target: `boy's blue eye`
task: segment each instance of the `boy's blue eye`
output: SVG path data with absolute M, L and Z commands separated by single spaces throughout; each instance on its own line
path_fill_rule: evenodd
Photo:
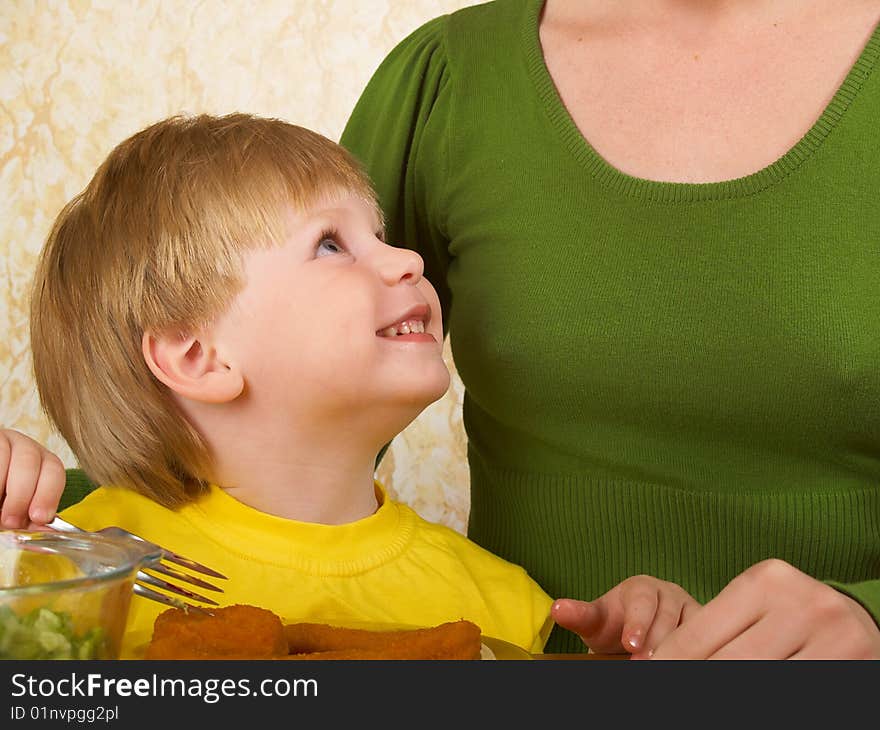
M 324 235 L 318 243 L 316 250 L 316 256 L 319 257 L 329 255 L 331 254 L 344 253 L 344 249 L 334 238 Z

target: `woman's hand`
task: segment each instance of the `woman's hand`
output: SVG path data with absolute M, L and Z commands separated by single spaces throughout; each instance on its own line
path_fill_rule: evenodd
M 653 658 L 732 659 L 880 659 L 880 630 L 866 610 L 854 600 L 778 559 L 770 559 L 754 565 L 732 580 L 716 597 L 690 616 L 687 622 L 666 637 L 655 649 Z
M 594 601 L 586 602 L 569 599 L 559 599 L 552 605 L 551 616 L 557 624 L 578 634 L 591 651 L 602 653 L 617 653 L 630 652 L 634 658 L 646 658 L 654 648 L 700 608 L 700 604 L 678 585 L 645 575 L 638 575 L 625 580 Z
M 65 467 L 58 457 L 27 436 L 12 430 L 0 430 L 0 526 L 7 528 L 39 528 L 53 519 L 65 485 Z

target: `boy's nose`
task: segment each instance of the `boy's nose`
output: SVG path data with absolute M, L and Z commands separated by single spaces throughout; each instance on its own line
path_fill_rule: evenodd
M 416 252 L 408 249 L 395 247 L 384 243 L 382 249 L 378 255 L 376 263 L 378 273 L 385 282 L 391 285 L 396 284 L 402 281 L 414 285 L 423 277 L 424 263 L 420 255 Z

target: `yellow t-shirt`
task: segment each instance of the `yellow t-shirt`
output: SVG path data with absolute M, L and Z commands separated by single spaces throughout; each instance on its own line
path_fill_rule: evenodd
M 371 623 L 416 626 L 431 626 L 464 618 L 480 626 L 483 635 L 507 641 L 533 653 L 542 650 L 553 624 L 549 613 L 552 599 L 518 566 L 493 555 L 450 528 L 424 520 L 408 506 L 388 499 L 378 483 L 379 509 L 369 517 L 344 525 L 324 525 L 290 520 L 263 513 L 234 499 L 218 486 L 203 498 L 178 510 L 170 510 L 126 489 L 102 487 L 60 514 L 66 521 L 90 531 L 114 524 L 222 572 L 229 580 L 212 579 L 225 593 L 208 594 L 224 606 L 241 603 L 264 607 L 278 614 L 284 622 L 311 621 L 342 625 Z M 151 637 L 153 622 L 166 606 L 134 595 L 122 650 L 123 657 L 135 657 Z

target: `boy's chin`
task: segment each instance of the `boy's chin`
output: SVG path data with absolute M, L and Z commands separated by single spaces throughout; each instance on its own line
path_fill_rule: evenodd
M 448 377 L 444 380 L 439 380 L 430 387 L 414 388 L 408 391 L 402 390 L 396 393 L 394 397 L 389 398 L 372 410 L 373 415 L 387 424 L 392 436 L 403 430 L 429 406 L 441 399 L 449 389 L 449 381 Z M 379 414 L 384 414 L 384 418 Z
M 420 405 L 420 409 L 423 410 L 435 402 L 439 400 L 448 392 L 451 381 L 449 373 L 444 368 L 443 375 L 438 374 L 434 382 L 421 393 L 421 399 L 417 398 L 417 404 Z
M 422 373 L 421 377 L 407 381 L 399 380 L 392 385 L 393 392 L 387 395 L 389 402 L 414 408 L 420 411 L 442 398 L 449 389 L 451 377 L 445 366 L 434 370 L 435 371 Z
M 402 409 L 411 411 L 411 415 L 410 420 L 414 419 L 426 408 L 439 400 L 445 395 L 449 388 L 449 382 L 442 386 L 439 384 L 433 388 L 428 388 L 416 391 L 409 394 L 402 394 L 398 403 Z

